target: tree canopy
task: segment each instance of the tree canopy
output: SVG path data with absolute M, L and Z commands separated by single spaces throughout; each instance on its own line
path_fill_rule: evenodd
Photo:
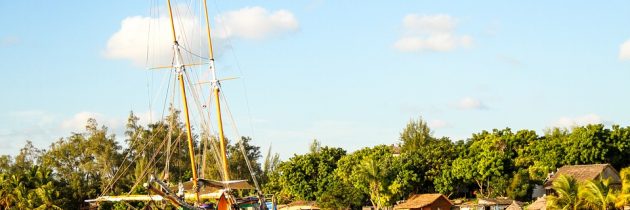
M 310 145 L 308 153 L 295 155 L 284 162 L 269 147 L 264 158 L 260 146 L 252 144 L 252 138 L 243 137 L 228 143 L 229 170 L 233 179 L 252 179 L 245 159 L 250 159 L 252 169 L 265 194 L 275 194 L 281 204 L 301 200 L 317 201 L 322 208 L 343 209 L 372 204 L 378 208 L 390 206 L 412 194 L 438 192 L 451 197 L 491 197 L 504 196 L 525 201 L 531 198 L 533 186 L 542 184 L 548 175 L 562 165 L 579 164 L 608 163 L 621 172 L 624 182 L 620 191 L 611 191 L 604 181 L 576 186 L 569 178 L 563 186 L 554 186 L 559 193 L 557 198 L 550 198 L 554 205 L 600 208 L 627 205 L 629 201 L 628 169 L 620 170 L 630 165 L 630 127 L 595 125 L 578 126 L 570 129 L 550 128 L 541 135 L 531 130 L 494 129 L 475 133 L 466 139 L 454 141 L 446 137 L 435 137 L 427 123 L 420 118 L 411 121 L 402 129 L 398 140 L 393 139 L 390 144 L 370 146 L 349 153 L 341 148 L 327 146 L 316 140 Z M 117 195 L 125 193 L 148 193 L 139 183 L 154 175 L 173 182 L 186 181 L 192 176 L 185 140 L 186 134 L 177 110 L 173 110 L 163 120 L 140 126 L 138 117 L 130 112 L 124 137 L 117 139 L 106 126 L 101 126 L 93 119 L 87 120 L 85 129 L 56 140 L 47 148 L 41 149 L 28 142 L 15 157 L 4 155 L 0 156 L 0 209 L 75 209 L 84 204 L 83 200 L 103 195 Z M 196 158 L 200 161 L 201 175 L 211 179 L 221 179 L 216 156 L 216 137 L 202 133 L 193 135 Z M 124 206 L 109 205 L 102 208 L 115 208 Z M 132 204 L 141 207 L 147 204 L 141 202 Z M 253 193 L 242 190 L 241 194 Z

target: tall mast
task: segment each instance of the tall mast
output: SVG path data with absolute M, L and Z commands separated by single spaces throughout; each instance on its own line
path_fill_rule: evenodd
M 207 7 L 207 0 L 204 0 L 204 5 L 206 22 L 207 36 L 208 40 L 209 60 L 209 68 L 212 74 L 212 88 L 215 104 L 217 116 L 218 123 L 219 137 L 221 157 L 221 162 L 223 173 L 223 180 L 226 181 L 230 180 L 229 176 L 228 163 L 227 165 L 226 144 L 224 135 L 221 110 L 219 93 L 220 91 L 220 84 L 218 79 L 217 79 L 214 61 L 211 34 L 209 18 Z
M 187 139 L 190 159 L 191 163 L 193 180 L 193 188 L 197 202 L 201 201 L 200 200 L 198 188 L 198 181 L 193 144 L 192 133 L 188 108 L 184 78 L 185 69 L 181 55 L 179 45 L 176 36 L 175 28 L 174 24 L 172 11 L 171 4 L 170 0 L 167 0 L 167 2 L 173 38 L 173 47 L 175 54 L 174 64 L 178 79 L 181 91 L 183 106 L 184 104 L 184 111 L 187 133 Z

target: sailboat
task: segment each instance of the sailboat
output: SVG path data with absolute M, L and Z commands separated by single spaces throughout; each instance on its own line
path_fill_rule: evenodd
M 171 1 L 167 0 L 167 6 L 172 37 L 173 65 L 168 67 L 175 71 L 181 96 L 181 101 L 185 123 L 188 152 L 191 164 L 192 178 L 189 182 L 180 183 L 176 186 L 168 182 L 168 169 L 162 179 L 153 175 L 142 185 L 153 194 L 143 195 L 102 196 L 85 201 L 91 203 L 127 201 L 143 201 L 147 202 L 160 201 L 165 201 L 179 209 L 193 209 L 197 210 L 208 209 L 228 210 L 233 209 L 275 209 L 275 203 L 273 197 L 265 198 L 253 174 L 250 163 L 245 154 L 245 160 L 250 171 L 255 186 L 251 186 L 246 180 L 231 180 L 227 159 L 226 139 L 224 134 L 220 92 L 221 80 L 217 78 L 211 34 L 210 22 L 208 17 L 207 0 L 203 0 L 208 46 L 208 54 L 207 63 L 211 78 L 211 93 L 214 103 L 216 119 L 218 126 L 218 134 L 220 165 L 220 174 L 223 179 L 219 181 L 200 178 L 196 162 L 194 145 L 193 132 L 191 124 L 191 115 L 188 104 L 186 84 L 186 77 L 187 67 L 198 64 L 186 64 L 182 55 L 182 51 L 175 28 L 174 16 Z M 238 198 L 234 195 L 233 190 L 255 189 L 256 195 L 250 197 Z

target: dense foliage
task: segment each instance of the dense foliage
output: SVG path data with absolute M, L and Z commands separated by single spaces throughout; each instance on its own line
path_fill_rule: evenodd
M 96 198 L 101 195 L 145 194 L 148 192 L 141 185 L 152 175 L 174 182 L 188 181 L 192 175 L 186 142 L 186 133 L 179 117 L 179 112 L 172 110 L 170 115 L 163 120 L 144 126 L 138 124 L 139 119 L 132 112 L 129 116 L 124 140 L 127 146 L 123 148 L 116 140 L 115 136 L 109 133 L 107 127 L 98 125 L 94 119 L 88 120 L 85 130 L 57 140 L 46 150 L 36 149 L 30 141 L 17 156 L 11 157 L 6 155 L 0 156 L 0 209 L 77 209 L 88 204 L 83 200 Z M 242 144 L 257 176 L 264 177 L 274 169 L 278 161 L 277 155 L 267 164 L 264 173 L 258 161 L 261 157 L 260 147 L 250 144 L 251 138 L 244 137 L 239 141 L 228 145 L 230 163 L 229 167 L 233 179 L 252 179 L 240 148 Z M 211 152 L 207 152 L 205 157 L 201 156 L 203 150 L 210 151 L 214 150 L 208 139 L 195 136 L 194 145 L 198 160 L 207 159 L 207 168 L 201 174 L 208 178 L 219 179 L 216 163 Z M 125 204 L 106 205 L 102 208 L 128 208 Z M 132 203 L 132 205 L 142 207 L 147 203 Z
M 509 128 L 482 131 L 465 140 L 454 141 L 448 138 L 434 136 L 426 123 L 420 119 L 410 121 L 400 134 L 399 141 L 392 140 L 392 144 L 368 147 L 349 153 L 341 148 L 323 146 L 317 141 L 313 142 L 308 153 L 296 155 L 282 162 L 269 148 L 264 160 L 260 147 L 252 144 L 250 138 L 244 137 L 228 145 L 229 166 L 231 179 L 252 179 L 244 159 L 250 159 L 254 174 L 266 194 L 275 194 L 281 204 L 301 200 L 316 201 L 323 208 L 340 209 L 371 205 L 379 208 L 392 205 L 412 194 L 438 192 L 451 197 L 492 197 L 505 196 L 525 201 L 530 199 L 533 187 L 544 182 L 548 174 L 563 165 L 576 164 L 609 163 L 618 170 L 630 166 L 630 127 L 595 125 L 580 126 L 569 129 L 552 128 L 541 135 L 531 130 L 513 131 Z M 28 142 L 16 157 L 0 156 L 0 209 L 76 209 L 85 204 L 84 200 L 103 195 L 117 195 L 130 192 L 140 194 L 148 193 L 141 185 L 151 174 L 175 182 L 188 180 L 192 176 L 185 142 L 186 132 L 177 111 L 173 110 L 164 120 L 143 126 L 132 112 L 129 117 L 123 147 L 105 126 L 100 126 L 92 119 L 88 121 L 85 130 L 57 140 L 45 149 L 38 149 Z M 552 202 L 558 205 L 574 205 L 572 199 L 584 206 L 616 206 L 620 202 L 629 203 L 627 177 L 624 186 L 613 202 L 608 196 L 605 183 L 593 183 L 585 187 L 577 187 L 569 180 L 567 186 L 557 186 L 559 191 L 566 187 L 567 195 L 575 197 L 560 197 Z M 200 175 L 205 178 L 220 179 L 215 138 L 209 135 L 194 136 L 194 145 L 201 168 Z M 624 169 L 620 175 L 630 177 L 628 169 Z M 138 207 L 146 204 L 132 203 Z M 125 206 L 108 206 L 113 208 Z
M 550 129 L 542 136 L 531 130 L 520 130 L 515 132 L 508 128 L 476 133 L 464 141 L 453 141 L 445 137 L 434 137 L 425 121 L 413 119 L 401 132 L 398 144 L 367 147 L 345 155 L 336 162 L 307 161 L 317 156 L 314 152 L 295 156 L 280 165 L 285 165 L 271 175 L 265 189 L 284 197 L 286 201 L 307 199 L 320 201 L 327 192 L 322 193 L 320 188 L 314 188 L 304 183 L 319 183 L 323 177 L 336 176 L 337 180 L 325 189 L 331 194 L 342 189 L 354 196 L 354 200 L 343 196 L 326 198 L 325 202 L 319 202 L 320 206 L 335 209 L 367 205 L 372 205 L 378 208 L 392 205 L 412 194 L 438 192 L 451 197 L 507 197 L 524 201 L 530 200 L 532 191 L 535 185 L 543 184 L 548 174 L 563 165 L 605 163 L 609 163 L 618 170 L 630 166 L 630 128 L 614 125 L 610 129 L 600 124 L 574 127 L 570 130 L 557 128 Z M 328 168 L 337 166 L 333 173 L 322 176 L 319 171 L 300 171 L 295 169 L 324 167 Z
M 578 182 L 574 177 L 560 175 L 553 183 L 552 188 L 556 193 L 547 197 L 547 209 L 598 209 L 603 210 L 621 208 L 630 204 L 630 191 L 627 190 L 630 188 L 630 178 L 627 173 L 630 173 L 630 166 L 621 170 L 621 179 L 622 177 L 621 189 L 611 186 L 611 179 L 595 180 L 589 180 L 582 182 Z

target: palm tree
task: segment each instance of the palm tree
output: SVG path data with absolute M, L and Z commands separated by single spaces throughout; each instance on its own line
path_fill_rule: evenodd
M 590 180 L 583 183 L 580 187 L 578 197 L 583 201 L 584 207 L 591 209 L 596 209 L 605 210 L 613 208 L 615 201 L 615 194 L 613 190 L 609 187 L 610 179 L 606 179 L 602 180 Z
M 359 169 L 361 174 L 369 184 L 370 201 L 377 210 L 382 208 L 386 203 L 386 199 L 383 199 L 382 185 L 382 181 L 385 175 L 385 170 L 379 166 L 378 162 L 372 158 L 368 158 L 363 160 L 361 164 Z
M 9 176 L 6 174 L 0 174 L 0 209 L 5 209 L 11 206 L 12 206 L 13 201 L 15 200 L 11 189 Z
M 616 197 L 615 203 L 615 207 L 621 209 L 625 207 L 630 205 L 630 167 L 625 167 L 627 168 L 622 169 L 620 173 L 620 175 L 622 183 L 621 189 L 618 193 Z
M 54 201 L 59 197 L 59 191 L 56 191 L 52 185 L 52 183 L 48 183 L 50 184 L 44 185 L 34 190 L 37 196 L 41 202 L 41 205 L 36 208 L 37 209 L 63 209 L 56 205 L 55 205 Z
M 576 179 L 570 176 L 561 175 L 552 183 L 552 187 L 555 191 L 555 195 L 551 195 L 547 197 L 547 208 L 549 209 L 576 210 L 580 208 L 581 204 L 579 197 L 579 192 L 580 190 L 579 185 Z

